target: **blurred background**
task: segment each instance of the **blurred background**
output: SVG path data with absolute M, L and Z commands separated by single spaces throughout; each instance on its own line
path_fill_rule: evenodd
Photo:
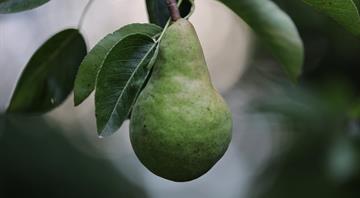
M 358 77 L 360 73 L 360 41 L 330 19 L 318 13 L 300 1 L 275 0 L 275 2 L 291 16 L 297 26 L 305 44 L 306 58 L 299 86 L 290 83 L 267 49 L 256 37 L 242 20 L 220 3 L 212 0 L 195 0 L 196 9 L 191 19 L 201 41 L 214 85 L 222 93 L 232 110 L 234 123 L 233 140 L 224 157 L 205 175 L 196 180 L 185 183 L 175 183 L 153 175 L 137 159 L 131 147 L 128 135 L 128 121 L 113 136 L 103 139 L 97 137 L 95 122 L 93 96 L 78 107 L 74 108 L 72 95 L 57 109 L 41 117 L 0 116 L 0 197 L 115 197 L 194 198 L 205 197 L 214 198 L 325 197 L 360 197 L 360 143 L 359 104 L 360 83 Z M 4 112 L 20 74 L 30 57 L 43 42 L 60 30 L 76 26 L 87 0 L 53 0 L 49 3 L 31 11 L 14 14 L 0 15 L 0 112 Z M 107 34 L 129 23 L 147 23 L 145 2 L 129 0 L 97 0 L 90 9 L 81 30 L 87 41 L 89 49 Z

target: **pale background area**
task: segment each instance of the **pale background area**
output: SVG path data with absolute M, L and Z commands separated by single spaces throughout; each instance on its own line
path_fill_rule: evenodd
M 86 100 L 84 104 L 76 108 L 73 107 L 72 96 L 61 107 L 50 113 L 47 117 L 57 120 L 64 128 L 80 127 L 85 128 L 88 133 L 87 138 L 104 151 L 118 166 L 120 171 L 127 175 L 132 182 L 143 185 L 153 198 L 181 198 L 185 197 L 230 198 L 240 197 L 244 194 L 250 177 L 257 169 L 267 155 L 270 149 L 269 139 L 264 132 L 265 125 L 258 126 L 248 123 L 249 118 L 243 114 L 242 107 L 248 99 L 247 95 L 236 83 L 243 73 L 251 50 L 252 34 L 249 29 L 239 18 L 218 2 L 211 0 L 196 0 L 196 9 L 194 14 L 190 19 L 194 25 L 201 41 L 215 87 L 224 95 L 232 110 L 234 122 L 234 136 L 233 141 L 227 153 L 206 175 L 194 181 L 185 183 L 173 183 L 155 176 L 144 168 L 137 159 L 131 148 L 128 136 L 128 122 L 114 135 L 105 139 L 97 139 L 96 132 L 93 96 Z M 0 15 L 0 112 L 5 109 L 17 80 L 26 63 L 37 48 L 52 35 L 65 28 L 77 26 L 78 20 L 87 0 L 52 0 L 51 2 L 35 10 L 9 15 Z M 107 34 L 126 24 L 138 22 L 147 22 L 147 17 L 144 0 L 96 0 L 88 13 L 82 31 L 90 48 Z M 77 134 L 67 134 L 70 138 Z

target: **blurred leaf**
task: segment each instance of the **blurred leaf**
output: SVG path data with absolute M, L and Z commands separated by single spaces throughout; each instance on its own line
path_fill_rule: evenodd
M 23 11 L 32 9 L 40 6 L 50 1 L 51 0 L 1 0 L 0 3 L 0 14 L 11 13 Z
M 360 142 L 355 139 L 354 135 L 350 134 L 348 126 L 349 122 L 346 112 L 346 106 L 333 103 L 333 99 L 327 97 L 330 95 L 337 95 L 338 90 L 331 94 L 311 94 L 307 91 L 295 88 L 285 90 L 283 94 L 270 95 L 262 99 L 262 103 L 258 103 L 263 107 L 259 113 L 270 112 L 275 115 L 271 121 L 276 122 L 276 129 L 281 131 L 270 131 L 277 135 L 281 135 L 274 144 L 273 155 L 253 182 L 252 189 L 249 198 L 297 198 L 310 197 L 349 198 L 358 197 L 360 180 Z M 343 101 L 348 101 L 344 97 Z
M 99 74 L 96 87 L 95 98 L 96 115 L 98 132 L 102 136 L 107 136 L 112 134 L 121 127 L 122 124 L 129 114 L 137 96 L 139 93 L 150 71 L 147 67 L 147 65 L 152 58 L 157 43 L 151 38 L 145 35 L 135 34 L 127 37 L 122 40 L 112 49 L 106 58 Z
M 337 137 L 333 144 L 329 149 L 328 160 L 327 164 L 329 164 L 327 168 L 330 176 L 335 180 L 342 182 L 347 180 L 353 176 L 359 169 L 356 165 L 360 165 L 357 155 L 358 155 L 360 150 L 356 150 L 356 149 L 351 141 L 349 141 L 349 138 L 339 137 Z
M 313 7 L 326 14 L 331 17 L 346 28 L 355 35 L 360 36 L 360 19 L 359 10 L 356 4 L 360 5 L 359 4 L 358 0 L 305 0 L 303 1 L 307 3 Z
M 74 97 L 75 105 L 78 105 L 84 101 L 91 93 L 94 90 L 98 73 L 103 65 L 105 59 L 113 48 L 126 37 L 129 35 L 138 33 L 147 35 L 153 37 L 160 33 L 162 30 L 160 27 L 152 24 L 131 24 L 123 27 L 113 33 L 108 35 L 104 38 L 90 51 L 81 64 L 76 78 L 74 90 Z
M 76 29 L 68 29 L 56 34 L 43 44 L 34 54 L 25 68 L 18 82 L 7 111 L 9 112 L 30 113 L 43 113 L 51 110 L 61 104 L 67 97 L 73 89 L 75 76 L 79 66 L 86 53 L 86 44 L 81 34 Z
M 149 18 L 150 23 L 153 23 L 158 25 L 162 27 L 164 27 L 170 17 L 170 15 L 167 7 L 166 0 L 146 0 L 147 10 Z M 181 16 L 184 18 L 189 18 L 192 14 L 194 10 L 194 0 L 182 0 L 181 4 L 179 9 L 180 9 Z
M 303 129 L 307 127 L 312 127 L 312 130 L 326 130 L 327 126 L 334 130 L 336 123 L 346 121 L 349 105 L 353 100 L 352 89 L 345 84 L 342 84 L 339 80 L 335 83 L 328 82 L 320 88 L 314 86 L 308 87 L 295 87 L 290 84 L 283 83 L 278 88 L 282 92 L 272 94 L 268 93 L 267 96 L 253 101 L 253 105 L 251 105 L 255 110 L 264 113 L 274 113 L 282 116 L 288 121 L 283 124 L 288 124 L 292 126 L 296 125 Z M 328 120 L 331 124 L 323 121 Z
M 106 157 L 103 152 L 93 146 L 85 136 L 86 132 L 79 128 L 68 127 L 60 126 L 48 119 L 37 116 L 32 117 L 10 116 L 5 117 L 0 115 L 0 197 L 3 198 L 73 198 L 77 197 L 96 198 L 102 197 L 107 198 L 147 198 L 145 190 L 129 181 L 118 169 L 122 167 L 115 167 L 111 160 Z M 63 134 L 72 134 L 71 139 Z M 68 128 L 66 132 L 63 128 Z
M 291 79 L 295 81 L 301 73 L 304 56 L 303 44 L 296 27 L 290 17 L 271 1 L 269 0 L 219 0 L 231 9 L 237 14 L 251 27 L 261 40 L 263 40 L 268 46 L 274 55 L 280 62 Z

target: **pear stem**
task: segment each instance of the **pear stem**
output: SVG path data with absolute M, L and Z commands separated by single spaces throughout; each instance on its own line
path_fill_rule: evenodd
M 176 0 L 166 0 L 167 6 L 168 6 L 168 10 L 169 10 L 172 21 L 174 21 L 174 22 L 181 18 L 180 12 L 178 8 Z

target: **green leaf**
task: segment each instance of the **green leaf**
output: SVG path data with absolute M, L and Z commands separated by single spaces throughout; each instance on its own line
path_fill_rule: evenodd
M 4 14 L 7 13 L 13 13 L 28 10 L 38 7 L 50 1 L 51 0 L 1 0 L 0 3 L 0 13 Z
M 219 0 L 231 9 L 245 21 L 254 31 L 257 35 L 270 49 L 275 58 L 283 65 L 284 69 L 292 80 L 296 80 L 301 73 L 304 57 L 304 49 L 303 44 L 296 27 L 290 17 L 285 13 L 275 4 L 269 0 Z
M 357 0 L 304 0 L 304 3 L 305 2 L 313 7 L 318 10 L 326 14 L 332 18 L 340 24 L 344 26 L 347 30 L 351 32 L 355 35 L 360 36 L 360 21 L 359 8 L 356 6 L 359 6 L 359 1 Z
M 108 35 L 104 38 L 90 51 L 81 64 L 79 71 L 76 78 L 74 90 L 74 99 L 75 105 L 79 105 L 81 103 L 91 94 L 95 87 L 97 76 L 100 70 L 104 63 L 104 61 L 114 46 L 115 46 L 126 37 L 132 34 L 136 34 L 138 33 L 147 35 L 153 37 L 161 33 L 162 29 L 158 26 L 151 24 L 131 24 L 121 28 L 113 33 Z
M 97 125 L 99 135 L 104 136 L 110 135 L 120 128 L 123 122 L 127 117 L 131 111 L 132 106 L 135 102 L 136 98 L 140 92 L 145 81 L 151 70 L 146 66 L 152 58 L 157 44 L 152 38 L 141 34 L 135 34 L 127 37 L 122 40 L 113 48 L 107 57 L 99 74 L 96 86 L 95 97 L 95 101 Z
M 150 23 L 153 23 L 158 25 L 164 28 L 167 22 L 170 17 L 170 15 L 167 7 L 166 0 L 146 0 L 147 10 L 149 18 Z M 182 17 L 185 18 L 189 18 L 192 14 L 194 10 L 194 0 L 183 0 L 181 3 L 180 8 L 180 12 Z
M 16 88 L 7 111 L 10 112 L 37 113 L 41 113 L 46 112 L 60 105 L 67 97 L 73 88 L 76 73 L 80 64 L 86 53 L 86 44 L 81 34 L 76 29 L 67 29 L 53 36 L 40 47 L 32 57 L 21 75 L 20 79 L 17 84 Z

